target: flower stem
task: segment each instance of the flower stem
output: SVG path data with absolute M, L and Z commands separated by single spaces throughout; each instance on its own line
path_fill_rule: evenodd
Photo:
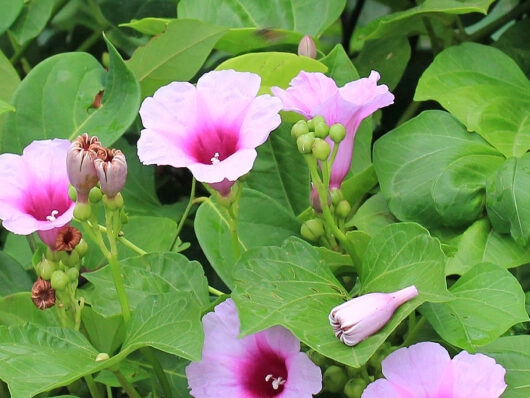
M 184 211 L 178 224 L 176 233 L 173 241 L 170 247 L 170 251 L 173 250 L 178 240 L 180 234 L 188 216 L 191 209 L 196 202 L 195 201 L 196 179 L 192 177 L 191 190 L 189 200 L 187 205 Z
M 151 364 L 159 382 L 162 388 L 164 398 L 171 398 L 172 394 L 170 386 L 163 368 L 160 363 L 156 357 L 153 353 L 151 347 L 146 347 L 139 349 L 142 353 Z
M 128 395 L 129 397 L 134 398 L 141 398 L 140 394 L 135 390 L 135 389 L 128 381 L 119 370 L 118 370 L 113 371 L 113 372 L 122 387 Z
M 225 295 L 223 292 L 208 285 L 208 290 L 210 294 L 214 295 L 219 297 Z
M 87 374 L 84 378 L 88 388 L 91 396 L 94 398 L 101 398 L 101 395 L 99 390 L 91 374 Z

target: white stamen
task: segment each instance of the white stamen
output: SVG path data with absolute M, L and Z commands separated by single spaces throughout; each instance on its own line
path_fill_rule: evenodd
M 268 382 L 272 380 L 272 386 L 274 390 L 278 390 L 278 388 L 282 385 L 286 383 L 286 379 L 284 379 L 281 377 L 274 377 L 273 374 L 269 374 L 265 376 L 265 381 Z
M 56 217 L 55 216 L 60 212 L 57 210 L 52 210 L 51 215 L 47 216 L 46 215 L 46 220 L 51 221 L 49 222 L 54 221 L 56 220 Z
M 218 164 L 220 162 L 219 157 L 220 156 L 218 152 L 217 151 L 211 159 L 210 159 L 212 164 Z

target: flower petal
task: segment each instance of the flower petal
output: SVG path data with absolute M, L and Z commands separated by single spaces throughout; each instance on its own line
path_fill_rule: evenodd
M 287 359 L 288 379 L 286 383 L 282 398 L 297 398 L 310 397 L 314 394 L 317 394 L 322 388 L 322 378 L 321 369 L 312 362 L 306 354 L 300 352 L 295 355 Z
M 423 342 L 411 346 L 407 348 L 402 348 L 392 353 L 382 361 L 382 370 L 384 375 L 389 382 L 416 397 L 424 397 L 435 396 L 440 389 L 447 381 L 444 377 L 451 368 L 451 359 L 447 351 L 441 345 L 430 342 Z
M 187 166 L 198 181 L 206 183 L 215 183 L 223 181 L 225 178 L 231 181 L 236 181 L 237 179 L 251 170 L 255 159 L 257 155 L 256 149 L 242 149 L 225 159 L 215 164 L 191 163 Z
M 267 139 L 271 131 L 277 128 L 281 122 L 281 118 L 278 113 L 282 108 L 282 103 L 278 98 L 267 95 L 261 95 L 252 102 L 247 110 L 240 128 L 240 135 L 238 143 L 239 148 L 254 148 L 264 143 Z
M 453 393 L 453 398 L 472 398 L 476 397 L 487 398 L 498 398 L 505 390 L 507 386 L 504 380 L 506 372 L 502 366 L 496 363 L 494 359 L 482 354 L 470 354 L 466 351 L 462 351 L 453 358 L 453 376 L 454 380 Z
M 336 93 L 338 89 L 334 80 L 321 73 L 309 73 L 302 70 L 290 83 L 290 87 L 286 90 L 276 87 L 271 87 L 272 93 L 283 101 L 283 110 L 294 111 L 300 113 L 308 118 L 318 115 L 312 111 L 318 106 Z

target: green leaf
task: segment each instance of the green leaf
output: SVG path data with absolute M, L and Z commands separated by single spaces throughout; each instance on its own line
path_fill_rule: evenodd
M 310 189 L 309 172 L 302 156 L 298 151 L 295 140 L 290 135 L 291 126 L 284 123 L 270 135 L 268 140 L 264 144 L 257 148 L 258 154 L 251 173 L 246 182 L 248 187 L 265 194 L 271 197 L 296 216 L 309 206 L 309 195 Z
M 383 37 L 399 35 L 407 35 L 421 32 L 425 29 L 424 24 L 424 19 L 431 17 L 435 20 L 446 19 L 448 25 L 452 19 L 447 18 L 452 14 L 465 14 L 477 12 L 485 15 L 489 7 L 494 0 L 468 0 L 464 1 L 456 0 L 425 0 L 417 6 L 409 9 L 382 16 L 374 20 L 366 26 L 360 29 L 359 38 L 363 40 L 368 40 Z
M 302 70 L 309 72 L 327 72 L 327 67 L 318 61 L 310 58 L 287 53 L 275 52 L 258 53 L 246 54 L 229 59 L 218 66 L 216 70 L 234 69 L 240 71 L 254 72 L 262 77 L 260 93 L 265 93 L 270 94 L 270 87 L 273 86 L 287 87 L 292 79 Z
M 447 291 L 444 271 L 446 258 L 438 239 L 431 237 L 428 231 L 416 223 L 395 223 L 382 228 L 377 233 L 373 235 L 363 256 L 360 275 L 363 294 L 376 291 L 391 292 L 414 284 L 419 292 L 421 298 L 425 301 L 446 301 L 451 298 Z
M 492 176 L 488 182 L 486 193 L 486 206 L 493 228 L 500 233 L 510 233 L 514 240 L 522 246 L 526 246 L 530 238 L 530 211 L 525 204 L 530 200 L 530 191 L 528 187 L 530 183 L 530 154 L 526 153 L 522 158 L 511 158 L 506 160 L 495 176 Z
M 0 378 L 8 384 L 12 398 L 25 398 L 59 387 L 67 385 L 85 375 L 93 373 L 104 366 L 95 360 L 98 353 L 81 333 L 70 329 L 48 327 L 46 328 L 30 324 L 6 327 L 0 325 L 0 361 L 2 365 L 0 369 Z
M 138 306 L 132 317 L 123 346 L 123 350 L 132 351 L 145 346 L 150 346 L 165 352 L 173 354 L 191 360 L 200 361 L 203 342 L 203 330 L 201 320 L 201 306 L 197 300 L 187 292 L 171 292 L 146 298 Z
M 158 295 L 173 292 L 185 292 L 196 301 L 198 305 L 204 307 L 209 304 L 208 285 L 204 275 L 204 271 L 199 263 L 194 261 L 190 262 L 187 258 L 177 253 L 151 253 L 143 256 L 129 258 L 120 262 L 123 271 L 124 283 L 131 310 L 135 309 L 147 296 Z M 107 317 L 121 313 L 120 307 L 109 266 L 106 266 L 97 271 L 82 274 L 92 284 L 82 291 L 87 301 L 97 313 Z
M 273 0 L 266 2 L 258 0 L 221 1 L 211 0 L 181 0 L 178 5 L 178 14 L 180 18 L 192 18 L 202 20 L 212 24 L 234 28 L 246 28 L 250 27 L 267 28 L 280 28 L 314 36 L 319 36 L 340 16 L 346 4 L 345 0 L 330 0 L 309 6 L 306 0 Z
M 1 50 L 0 52 L 0 76 L 2 76 L 2 79 L 0 79 L 0 101 L 10 102 L 12 96 L 20 82 L 20 79 L 16 71 L 9 60 Z M 1 105 L 5 107 L 7 105 Z
M 374 166 L 380 182 L 381 190 L 388 201 L 391 212 L 400 220 L 415 221 L 427 226 L 444 226 L 459 227 L 469 225 L 481 215 L 484 209 L 486 180 L 501 166 L 504 158 L 478 135 L 467 132 L 465 128 L 447 113 L 440 111 L 425 111 L 420 115 L 386 134 L 374 144 Z
M 13 105 L 17 108 L 17 112 L 8 114 L 4 131 L 0 139 L 1 152 L 21 153 L 23 148 L 35 139 L 64 138 L 72 140 L 84 132 L 98 136 L 104 145 L 110 145 L 122 135 L 136 117 L 139 106 L 139 88 L 137 82 L 111 43 L 107 41 L 110 58 L 110 65 L 108 73 L 90 54 L 80 52 L 59 54 L 48 58 L 37 65 L 26 77 L 18 87 L 13 97 Z M 101 107 L 97 109 L 92 108 L 93 101 L 100 90 L 104 90 Z
M 216 49 L 233 54 L 239 54 L 272 47 L 290 45 L 295 49 L 303 36 L 302 34 L 282 29 L 258 28 L 232 28 L 222 37 L 216 45 Z
M 115 352 L 121 345 L 124 339 L 124 323 L 121 313 L 111 316 L 105 317 L 97 313 L 89 306 L 85 306 L 81 312 L 83 326 L 90 341 L 98 351 L 110 354 Z
M 145 17 L 161 17 L 176 18 L 176 8 L 174 0 L 128 0 L 126 3 L 121 0 L 101 0 L 98 3 L 103 15 L 107 20 L 116 25 L 136 19 L 139 19 Z
M 530 386 L 528 382 L 530 375 L 530 336 L 526 335 L 521 335 L 517 336 L 508 336 L 502 337 L 491 343 L 478 349 L 479 352 L 492 357 L 501 365 L 506 369 L 505 381 L 508 386 L 506 390 L 502 395 L 503 398 L 525 398 L 529 396 L 530 392 Z
M 199 21 L 179 19 L 168 24 L 165 32 L 151 39 L 146 46 L 138 48 L 127 63 L 140 83 L 143 97 L 152 95 L 156 89 L 173 81 L 188 81 L 197 73 L 218 40 L 226 31 L 226 29 L 203 23 Z
M 123 27 L 128 27 L 134 29 L 139 32 L 143 34 L 152 36 L 157 35 L 163 33 L 167 29 L 167 25 L 175 19 L 168 18 L 159 18 L 148 17 L 140 19 L 133 19 L 127 23 L 122 23 L 118 26 Z
M 296 238 L 290 238 L 280 247 L 263 247 L 252 249 L 244 253 L 236 265 L 235 274 L 235 287 L 232 296 L 237 305 L 241 324 L 241 333 L 245 335 L 276 325 L 283 325 L 312 349 L 336 361 L 355 367 L 362 365 L 372 356 L 398 326 L 423 300 L 421 296 L 402 305 L 396 312 L 390 322 L 378 332 L 354 347 L 349 347 L 343 344 L 336 338 L 330 325 L 328 317 L 331 310 L 349 298 L 341 284 L 336 280 L 327 264 L 322 261 L 314 247 Z
M 289 237 L 298 234 L 300 226 L 298 221 L 291 212 L 280 205 L 267 195 L 250 189 L 244 189 L 239 202 L 239 217 L 237 225 L 238 240 L 237 244 L 241 251 L 258 246 L 279 244 Z M 230 230 L 230 222 L 225 210 L 211 200 L 208 200 L 199 207 L 195 219 L 194 227 L 200 245 L 210 263 L 218 275 L 228 287 L 232 287 L 234 279 L 233 271 L 237 259 L 233 250 L 232 236 Z
M 499 265 L 508 268 L 517 267 L 524 264 L 530 263 L 530 247 L 522 247 L 516 243 L 510 235 L 501 234 L 492 229 L 488 218 L 485 217 L 478 220 L 471 225 L 462 233 L 447 242 L 447 243 L 456 249 L 456 253 L 448 259 L 446 266 L 446 274 L 450 275 L 454 274 L 461 275 L 479 263 L 487 262 Z
M 364 45 L 359 55 L 356 59 L 356 64 L 359 70 L 360 76 L 368 76 L 373 69 L 381 74 L 381 83 L 386 84 L 390 90 L 394 89 L 399 82 L 407 66 L 411 56 L 411 50 L 409 42 L 405 36 L 397 35 L 396 36 L 367 41 Z
M 8 103 L 1 100 L 0 101 L 0 115 L 1 115 L 7 112 L 14 112 L 15 110 L 15 108 L 11 105 Z
M 521 156 L 530 149 L 530 82 L 514 61 L 501 51 L 491 47 L 472 43 L 466 43 L 459 46 L 453 46 L 439 54 L 420 79 L 414 99 L 420 101 L 433 99 L 437 101 L 450 112 L 470 130 L 475 131 L 506 156 Z
M 319 61 L 328 67 L 328 75 L 333 78 L 337 86 L 341 87 L 350 82 L 359 79 L 359 74 L 352 62 L 350 58 L 341 45 L 336 45 L 327 55 Z
M 494 341 L 510 327 L 516 323 L 529 320 L 525 307 L 525 295 L 517 279 L 503 267 L 488 263 L 484 263 L 476 265 L 462 276 L 450 289 L 451 293 L 455 296 L 455 300 L 445 303 L 425 303 L 420 310 L 440 336 L 449 343 L 474 353 L 477 347 Z
M 4 33 L 12 24 L 16 19 L 22 10 L 24 5 L 24 0 L 0 0 L 0 8 L 2 11 L 0 14 L 0 35 Z
M 30 323 L 46 326 L 55 326 L 60 324 L 60 320 L 58 316 L 57 311 L 53 308 L 46 310 L 40 310 L 32 303 L 30 290 L 6 296 L 0 299 L 0 324 L 8 326 L 11 325 L 23 325 L 29 322 Z
M 10 30 L 17 43 L 21 45 L 38 36 L 46 26 L 51 15 L 55 4 L 55 0 L 31 0 L 24 8 L 21 14 L 20 14 Z
M 4 252 L 0 250 L 0 297 L 21 291 L 30 291 L 33 283 L 27 272 L 26 272 L 21 264 L 20 264 L 13 258 Z
M 357 229 L 365 232 L 372 236 L 378 232 L 382 228 L 397 221 L 389 210 L 386 200 L 380 191 L 378 193 L 368 199 L 362 204 L 353 217 L 351 221 L 346 225 L 351 226 L 355 226 Z

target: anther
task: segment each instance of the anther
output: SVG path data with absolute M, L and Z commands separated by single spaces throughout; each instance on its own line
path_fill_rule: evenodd
M 211 159 L 210 159 L 212 164 L 216 164 L 220 163 L 219 156 L 220 156 L 218 152 L 217 151 Z
M 47 216 L 46 215 L 46 220 L 51 221 L 49 222 L 54 221 L 56 220 L 56 217 L 55 216 L 60 212 L 57 210 L 52 210 L 51 215 Z

